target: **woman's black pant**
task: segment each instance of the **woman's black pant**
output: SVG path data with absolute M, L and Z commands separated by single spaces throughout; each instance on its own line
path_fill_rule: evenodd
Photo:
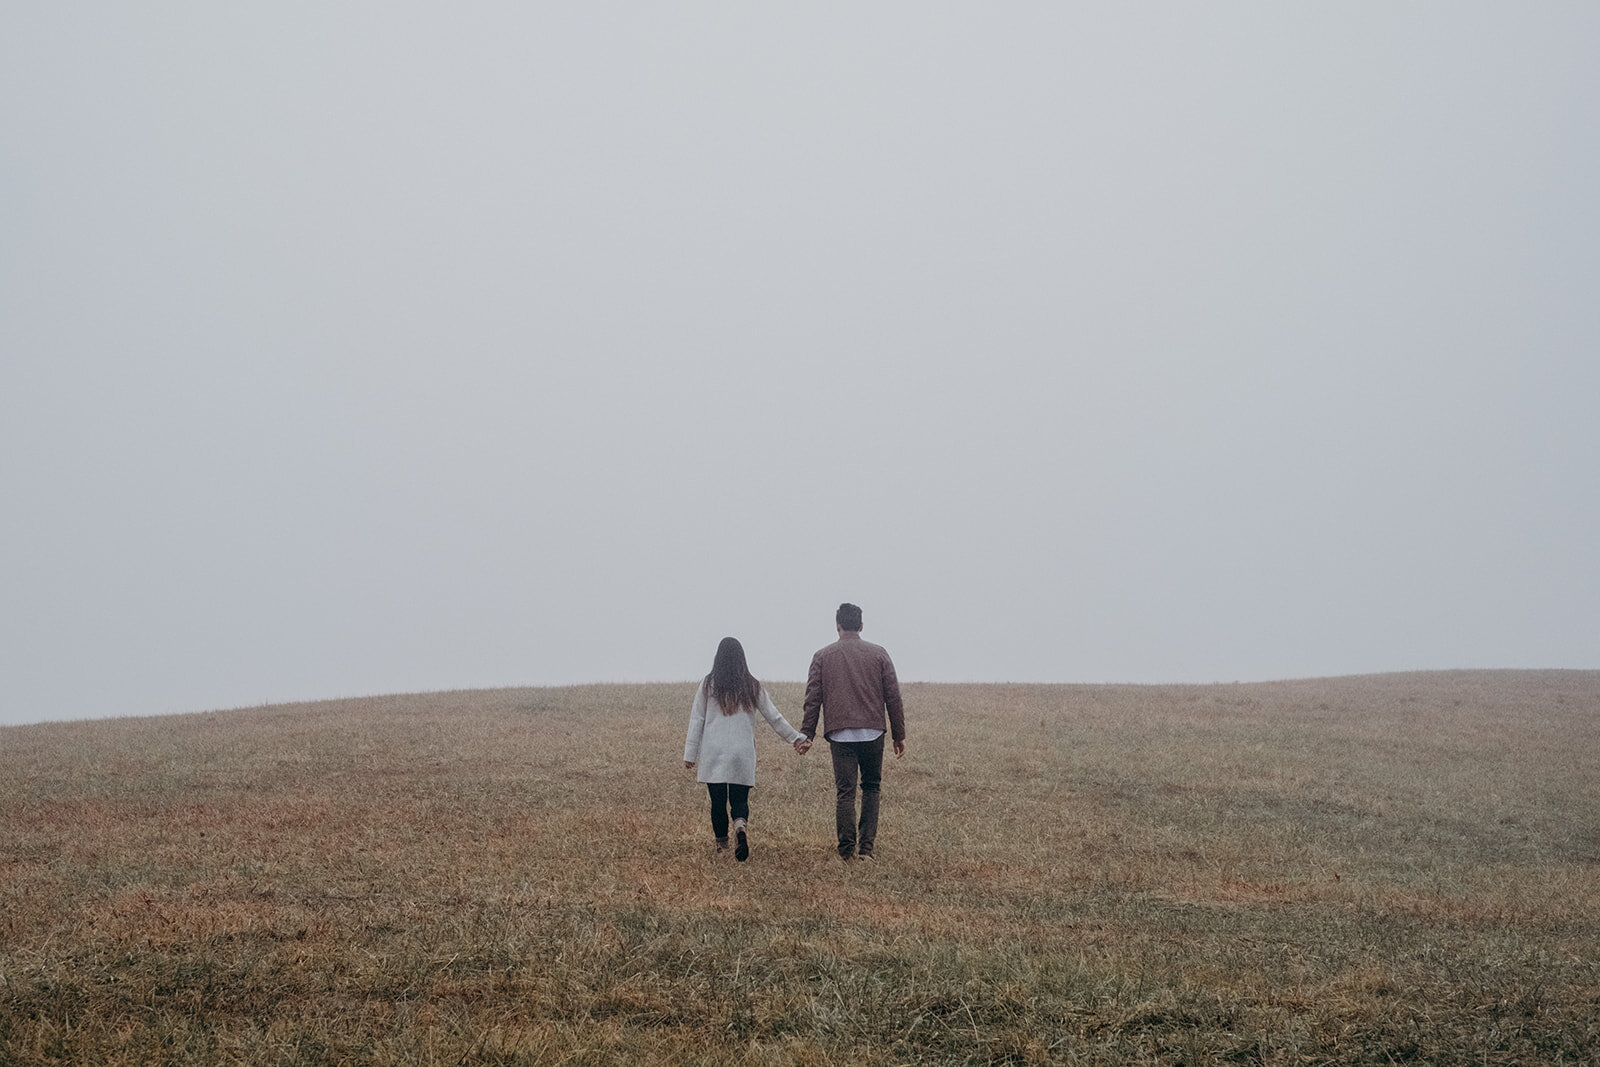
M 730 818 L 729 807 L 733 819 L 749 819 L 748 797 L 751 786 L 732 783 L 707 783 L 710 800 L 711 820 L 715 836 L 721 841 L 729 837 Z

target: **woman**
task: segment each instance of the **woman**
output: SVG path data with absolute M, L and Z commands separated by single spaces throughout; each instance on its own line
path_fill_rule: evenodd
M 709 787 L 712 825 L 719 853 L 729 848 L 729 807 L 736 841 L 735 857 L 740 863 L 748 859 L 748 791 L 754 786 L 756 763 L 754 715 L 758 710 L 773 730 L 804 754 L 811 745 L 780 713 L 764 689 L 748 670 L 744 651 L 738 639 L 726 637 L 719 644 L 711 672 L 701 681 L 693 701 L 683 757 L 686 769 L 700 768 L 696 779 Z

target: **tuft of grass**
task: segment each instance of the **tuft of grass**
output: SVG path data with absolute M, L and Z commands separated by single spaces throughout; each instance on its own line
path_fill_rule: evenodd
M 1600 672 L 1480 672 L 1403 675 L 1228 686 L 906 686 L 910 752 L 887 767 L 878 861 L 845 866 L 832 853 L 832 782 L 825 751 L 801 759 L 770 735 L 762 736 L 749 864 L 713 854 L 701 788 L 678 760 L 693 684 L 522 689 L 373 698 L 176 717 L 0 729 L 0 1062 L 10 1064 L 635 1063 L 1583 1063 L 1600 1059 Z M 772 686 L 785 711 L 798 710 L 799 685 Z

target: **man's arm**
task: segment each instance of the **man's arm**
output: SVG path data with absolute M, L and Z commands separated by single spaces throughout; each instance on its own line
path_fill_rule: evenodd
M 882 670 L 882 696 L 889 719 L 894 750 L 897 756 L 903 755 L 906 734 L 903 711 L 903 704 L 895 668 L 886 652 L 883 657 Z
M 808 739 L 814 739 L 823 702 L 823 693 L 820 655 L 814 655 L 810 665 L 803 705 L 803 719 L 799 731 Z

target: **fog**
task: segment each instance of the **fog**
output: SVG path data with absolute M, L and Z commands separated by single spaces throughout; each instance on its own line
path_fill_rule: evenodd
M 848 599 L 909 681 L 1212 682 L 1440 668 L 1600 667 L 1600 54 L 1600 8 L 1585 4 L 850 5 L 277 4 L 14 4 L 0 49 L 0 723 L 188 711 L 389 692 L 699 677 L 724 634 L 741 638 L 758 677 L 798 680 Z

